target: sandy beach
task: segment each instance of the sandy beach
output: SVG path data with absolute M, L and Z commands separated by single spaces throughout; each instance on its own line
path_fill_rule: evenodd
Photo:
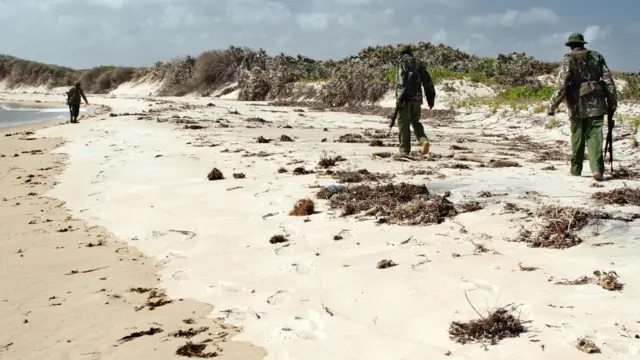
M 559 114 L 560 127 L 547 128 L 548 117 L 520 111 L 493 113 L 483 107 L 452 110 L 443 102 L 422 119 L 432 143 L 431 156 L 395 161 L 397 129 L 389 136 L 386 118 L 379 116 L 219 98 L 147 96 L 147 89 L 88 98 L 102 111 L 76 125 L 51 123 L 25 129 L 8 129 L 0 142 L 2 247 L 0 267 L 5 290 L 0 297 L 1 333 L 0 359 L 85 359 L 180 358 L 175 351 L 189 340 L 227 359 L 309 360 L 396 359 L 576 359 L 585 358 L 632 359 L 640 355 L 640 316 L 636 310 L 640 294 L 640 241 L 640 206 L 599 203 L 592 195 L 626 187 L 637 188 L 640 156 L 625 128 L 616 128 L 616 165 L 628 171 L 594 186 L 586 162 L 582 177 L 568 176 L 570 150 L 566 114 Z M 400 219 L 378 208 L 350 211 L 316 195 L 328 184 L 335 184 L 340 171 L 369 176 L 373 181 L 343 184 L 345 193 L 361 184 L 425 184 L 433 206 L 441 206 L 435 220 Z M 512 308 L 528 331 L 495 344 L 459 343 L 450 337 L 452 323 L 478 319 L 496 307 Z M 552 222 L 568 221 L 569 231 L 555 247 L 527 241 Z M 54 101 L 55 93 L 4 93 L 5 101 Z M 624 287 L 611 291 L 602 287 L 594 271 L 615 271 Z M 300 199 L 312 199 L 316 209 L 307 216 L 290 216 L 289 212 Z M 579 337 L 593 342 L 601 353 L 586 354 L 575 347 Z M 171 336 L 175 331 L 208 327 L 192 339 Z M 162 332 L 119 343 L 120 339 L 132 333 L 162 328 Z M 639 114 L 638 106 L 621 105 L 621 114 Z M 213 181 L 206 176 L 215 168 L 224 178 Z M 334 158 L 323 167 L 318 161 Z

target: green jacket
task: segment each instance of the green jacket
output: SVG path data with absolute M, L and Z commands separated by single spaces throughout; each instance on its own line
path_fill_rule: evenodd
M 410 55 L 405 54 L 400 59 L 397 66 L 396 77 L 396 101 L 400 100 L 401 96 L 406 93 L 406 101 L 415 101 L 421 104 L 423 103 L 422 96 L 423 95 L 422 88 L 423 86 L 428 105 L 433 106 L 434 104 L 436 93 L 433 82 L 423 62 Z M 419 79 L 419 85 L 412 87 L 406 75 L 408 71 L 417 74 Z M 422 87 L 419 86 L 421 83 Z
M 560 104 L 565 100 L 570 117 L 587 118 L 602 116 L 609 111 L 617 111 L 617 91 L 612 75 L 603 56 L 598 52 L 581 48 L 576 48 L 564 56 L 556 80 L 556 89 L 550 101 L 550 110 L 555 111 Z

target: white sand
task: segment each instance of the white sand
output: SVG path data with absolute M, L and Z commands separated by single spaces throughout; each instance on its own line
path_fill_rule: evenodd
M 526 161 L 532 154 L 511 150 L 522 168 L 456 170 L 439 167 L 449 161 L 405 163 L 371 158 L 373 151 L 397 151 L 393 148 L 372 148 L 364 144 L 333 143 L 341 133 L 361 133 L 364 128 L 386 129 L 386 118 L 329 112 L 294 112 L 289 108 L 274 108 L 211 98 L 172 98 L 174 111 L 147 98 L 114 98 L 91 96 L 90 102 L 112 106 L 114 112 L 135 112 L 163 106 L 167 115 L 189 116 L 199 120 L 228 119 L 231 128 L 219 128 L 215 122 L 200 123 L 212 126 L 203 130 L 184 130 L 177 124 L 138 120 L 135 116 L 106 118 L 38 131 L 37 136 L 65 137 L 69 142 L 58 150 L 70 156 L 70 163 L 49 195 L 63 200 L 75 216 L 101 226 L 163 263 L 162 284 L 170 296 L 190 298 L 216 305 L 215 315 L 245 328 L 237 338 L 266 348 L 269 360 L 436 359 L 577 359 L 589 356 L 631 360 L 640 354 L 640 341 L 632 337 L 640 331 L 637 303 L 640 299 L 639 260 L 640 222 L 604 221 L 597 229 L 590 227 L 580 233 L 586 243 L 567 250 L 534 249 L 506 240 L 532 224 L 526 215 L 504 213 L 503 204 L 508 201 L 534 210 L 545 204 L 577 205 L 631 214 L 640 212 L 640 207 L 597 206 L 589 194 L 622 186 L 622 181 L 603 182 L 604 189 L 593 188 L 586 162 L 583 178 L 568 177 L 568 163 L 555 161 L 556 171 L 541 171 L 546 165 Z M 309 185 L 332 182 L 312 175 L 276 174 L 279 166 L 313 168 L 324 152 L 347 158 L 339 167 L 396 173 L 395 181 L 424 183 L 433 192 L 451 191 L 454 203 L 475 199 L 480 190 L 507 195 L 478 200 L 488 205 L 483 210 L 458 216 L 437 226 L 377 226 L 372 222 L 340 217 L 328 209 L 325 201 L 315 201 L 320 212 L 305 219 L 286 215 L 298 198 L 315 196 Z M 423 120 L 436 153 L 447 154 L 458 138 L 478 141 L 460 143 L 487 157 L 499 157 L 495 138 L 480 137 L 482 132 L 512 137 L 527 135 L 544 144 L 567 139 L 568 128 L 544 129 L 548 118 L 514 114 L 503 117 L 474 110 L 461 113 L 450 126 L 433 128 L 429 119 Z M 461 345 L 448 339 L 449 322 L 479 318 L 465 298 L 465 291 L 478 311 L 513 303 L 520 308 L 522 320 L 532 320 L 530 332 L 488 348 L 473 344 Z M 623 292 L 609 292 L 596 285 L 554 286 L 555 281 L 589 275 L 596 269 L 616 270 L 625 286 Z M 627 137 L 614 143 L 618 163 L 635 166 L 640 158 Z M 573 346 L 577 337 L 588 336 L 602 349 L 603 355 L 584 355 Z M 400 175 L 404 170 L 433 167 L 447 178 Z M 257 144 L 256 136 L 278 139 L 282 133 L 296 138 L 294 143 Z M 274 123 L 249 130 L 244 119 L 257 116 Z M 289 234 L 290 246 L 272 245 L 268 240 L 274 234 Z M 210 183 L 205 176 L 215 166 L 228 178 Z M 380 259 L 393 259 L 399 266 L 384 270 L 375 269 Z M 179 111 L 177 106 L 187 103 L 203 105 L 212 101 L 216 106 Z M 252 152 L 266 151 L 274 154 L 267 157 L 243 157 L 236 149 Z M 485 245 L 491 252 L 475 255 L 473 242 Z M 520 272 L 517 264 L 541 267 L 538 271 Z M 216 147 L 193 147 L 204 139 L 220 145 Z M 235 172 L 246 173 L 247 179 L 232 179 Z M 589 244 L 604 242 L 614 245 L 593 247 Z M 302 164 L 286 165 L 297 158 Z M 332 240 L 340 232 L 343 241 Z M 174 230 L 194 232 L 187 236 Z M 242 115 L 228 114 L 236 108 Z M 288 124 L 294 129 L 276 128 Z

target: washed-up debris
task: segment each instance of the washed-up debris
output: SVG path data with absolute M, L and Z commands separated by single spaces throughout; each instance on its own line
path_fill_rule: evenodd
M 535 213 L 536 223 L 533 230 L 522 229 L 519 233 L 515 241 L 526 242 L 530 247 L 539 248 L 543 248 L 566 249 L 580 244 L 583 240 L 578 236 L 575 233 L 598 220 L 603 219 L 610 219 L 609 215 L 576 208 L 551 205 L 544 207 Z
M 189 341 L 184 345 L 180 346 L 176 351 L 176 355 L 192 358 L 211 358 L 219 356 L 217 352 L 213 352 L 205 353 L 204 351 L 207 345 L 202 343 L 195 344 Z
M 457 205 L 457 208 L 460 213 L 465 213 L 478 211 L 483 209 L 485 205 L 477 201 L 471 201 L 469 202 L 468 202 Z
M 471 168 L 469 165 L 462 163 L 446 163 L 442 165 L 445 168 L 455 169 L 466 170 L 471 170 Z
M 277 173 L 281 174 L 286 173 L 289 171 L 285 168 L 283 167 L 280 167 L 277 171 Z
M 224 177 L 222 173 L 219 169 L 215 168 L 213 168 L 207 176 L 208 180 L 210 180 L 211 181 L 224 179 Z
M 508 160 L 498 159 L 491 159 L 487 164 L 488 167 L 495 168 L 517 167 L 521 167 L 521 165 L 517 162 Z
M 368 185 L 359 185 L 348 188 L 344 191 L 336 194 L 318 194 L 329 197 L 329 206 L 333 209 L 342 209 L 342 217 L 362 213 L 369 216 L 374 215 L 380 218 L 384 218 L 383 222 L 411 225 L 426 224 L 437 224 L 442 222 L 445 218 L 457 215 L 457 211 L 452 203 L 448 199 L 450 193 L 446 193 L 441 196 L 431 195 L 425 185 L 416 185 L 404 183 L 398 184 L 388 184 L 372 187 Z
M 198 130 L 207 128 L 206 127 L 206 126 L 194 124 L 188 124 L 183 126 L 183 129 L 194 130 Z
M 268 139 L 262 136 L 260 136 L 257 138 L 257 142 L 260 143 L 269 143 L 273 140 L 269 139 Z
M 336 142 L 343 143 L 366 143 L 367 141 L 363 136 L 359 134 L 349 133 L 350 134 L 341 135 Z
M 374 140 L 372 140 L 369 144 L 369 146 L 374 147 L 384 147 L 384 142 L 382 140 L 376 139 Z
M 289 241 L 284 235 L 282 235 L 278 234 L 280 235 L 275 235 L 270 238 L 269 241 L 272 245 L 273 244 L 285 243 Z
M 178 338 L 191 338 L 199 334 L 209 330 L 209 327 L 204 326 L 196 329 L 190 328 L 186 330 L 182 330 L 182 329 L 175 332 L 170 333 L 169 336 L 175 337 Z
M 306 216 L 311 215 L 314 213 L 315 209 L 315 205 L 313 201 L 309 199 L 301 199 L 296 202 L 293 209 L 290 211 L 289 215 L 292 216 Z
M 155 327 L 151 327 L 149 330 L 143 331 L 134 332 L 120 339 L 119 340 L 120 343 L 124 343 L 143 336 L 151 336 L 164 331 L 160 328 Z
M 243 173 L 234 173 L 233 176 L 235 179 L 242 179 L 246 178 L 246 175 Z
M 308 170 L 303 167 L 298 167 L 293 170 L 293 174 L 296 175 L 305 175 L 312 174 L 315 172 L 312 170 Z
M 376 269 L 385 269 L 397 266 L 397 265 L 394 261 L 386 259 L 383 259 L 378 262 L 376 267 L 378 268 Z
M 615 291 L 622 290 L 624 286 L 618 281 L 619 275 L 614 271 L 605 272 L 607 271 L 594 270 L 594 274 L 597 279 L 598 284 L 604 289 L 611 291 Z
M 577 349 L 578 349 L 583 352 L 590 354 L 595 353 L 600 353 L 600 349 L 596 346 L 594 342 L 588 339 L 584 338 L 578 338 L 575 345 Z
M 245 121 L 250 122 L 266 124 L 264 123 L 269 123 L 271 122 L 264 119 L 257 117 L 253 117 L 245 120 Z M 239 114 L 238 112 L 237 114 Z
M 520 271 L 524 271 L 528 272 L 535 271 L 539 269 L 538 267 L 528 266 L 524 266 L 520 263 L 518 264 Z
M 497 344 L 501 339 L 518 337 L 522 333 L 526 332 L 525 323 L 513 315 L 513 309 L 509 310 L 505 308 L 499 308 L 492 311 L 488 311 L 486 316 L 482 316 L 476 311 L 480 317 L 480 319 L 463 322 L 452 321 L 449 328 L 449 334 L 451 339 L 459 343 L 464 344 L 476 342 L 487 343 L 493 345 Z
M 551 165 L 547 166 L 540 169 L 546 171 L 551 171 L 556 170 L 555 166 Z
M 582 276 L 578 278 L 573 280 L 566 280 L 566 279 L 561 281 L 555 282 L 554 285 L 582 285 L 593 284 L 595 281 L 595 279 L 591 277 L 586 276 Z
M 626 186 L 625 187 L 617 188 L 613 190 L 606 192 L 597 192 L 592 195 L 592 198 L 599 202 L 604 204 L 615 205 L 627 205 L 640 206 L 640 188 L 630 188 Z
M 389 173 L 374 173 L 370 172 L 366 169 L 362 169 L 355 171 L 347 171 L 341 170 L 329 173 L 328 174 L 341 183 L 356 183 L 366 181 L 377 181 L 388 180 L 394 177 L 394 175 Z
M 330 157 L 324 156 L 319 160 L 318 166 L 322 167 L 323 168 L 328 168 L 334 166 L 339 162 L 346 161 L 346 159 L 341 156 Z
M 290 137 L 286 135 L 281 135 L 280 140 L 282 142 L 293 142 L 294 140 Z

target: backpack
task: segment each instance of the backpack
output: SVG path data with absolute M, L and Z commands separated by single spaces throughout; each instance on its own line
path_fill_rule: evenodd
M 419 65 L 416 59 L 412 58 L 407 58 L 402 60 L 402 64 L 400 65 L 404 68 L 403 87 L 405 88 L 405 92 L 408 98 L 410 98 L 418 96 L 421 90 L 421 83 L 420 76 L 418 70 Z
M 80 94 L 77 88 L 74 85 L 67 93 L 67 105 L 77 104 L 80 103 Z

